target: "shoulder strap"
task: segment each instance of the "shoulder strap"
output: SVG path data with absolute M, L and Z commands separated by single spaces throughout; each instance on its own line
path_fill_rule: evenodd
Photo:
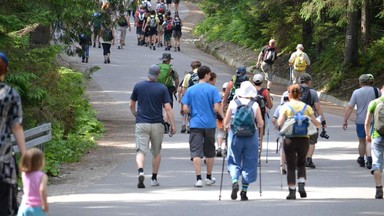
M 252 99 L 251 98 L 247 105 L 248 107 L 252 108 L 253 105 L 255 101 Z
M 295 116 L 297 112 L 295 111 L 291 105 L 287 104 L 287 106 L 291 109 L 294 114 Z
M 302 113 L 300 114 L 304 114 L 304 113 L 307 107 L 307 104 L 305 104 L 303 108 L 300 112 Z
M 236 102 L 237 106 L 241 106 L 243 104 L 241 102 L 237 97 L 234 101 Z
M 377 90 L 377 88 L 373 86 L 373 87 L 375 94 L 375 98 L 379 98 L 378 88 Z

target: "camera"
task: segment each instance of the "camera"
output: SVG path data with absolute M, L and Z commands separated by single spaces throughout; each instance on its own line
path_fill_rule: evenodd
M 329 139 L 329 136 L 326 132 L 324 128 L 323 128 L 321 133 L 320 136 L 320 137 L 325 139 Z

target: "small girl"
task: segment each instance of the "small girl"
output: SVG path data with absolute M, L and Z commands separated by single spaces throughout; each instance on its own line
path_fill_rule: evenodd
M 24 196 L 23 194 L 21 205 L 18 212 L 17 216 L 45 216 L 48 211 L 47 192 L 47 188 L 48 176 L 41 170 L 44 166 L 44 156 L 42 150 L 35 148 L 30 149 L 24 154 L 22 156 L 20 164 L 20 169 L 22 172 L 22 177 Z

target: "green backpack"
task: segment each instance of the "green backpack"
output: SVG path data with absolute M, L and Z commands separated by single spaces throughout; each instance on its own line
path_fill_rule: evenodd
M 255 122 L 254 112 L 252 108 L 253 105 L 255 101 L 254 100 L 250 100 L 248 104 L 245 105 L 241 103 L 239 99 L 235 99 L 235 101 L 237 105 L 237 110 L 235 114 L 232 122 L 231 127 L 232 130 L 234 135 L 241 137 L 248 136 L 252 136 L 255 132 L 256 131 Z
M 166 64 L 162 63 L 157 65 L 160 67 L 160 74 L 158 78 L 158 82 L 159 82 L 169 87 L 173 86 L 172 81 L 173 78 L 172 77 L 173 71 L 170 64 Z
M 382 100 L 378 99 L 377 98 L 377 103 L 376 108 L 374 112 L 374 129 L 378 132 L 380 136 L 384 136 L 384 103 Z

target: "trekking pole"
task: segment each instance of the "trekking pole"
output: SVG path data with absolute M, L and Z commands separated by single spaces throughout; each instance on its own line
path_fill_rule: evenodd
M 292 71 L 292 67 L 291 66 L 289 67 L 290 71 L 290 85 L 294 84 L 293 83 L 293 78 Z
M 269 112 L 266 113 L 268 119 L 267 132 L 267 141 L 266 156 L 266 163 L 268 163 L 268 155 L 269 141 L 269 133 L 270 121 Z
M 223 176 L 224 170 L 225 160 L 227 153 L 225 153 L 222 155 L 223 159 L 222 166 L 221 177 L 220 188 L 219 197 L 219 201 L 221 201 L 222 183 L 223 185 Z M 228 137 L 228 132 L 226 132 L 226 135 L 225 142 L 228 147 L 227 143 Z
M 261 171 L 261 150 L 259 147 L 259 159 L 258 163 L 259 169 L 259 188 L 260 198 L 262 195 L 262 186 Z

